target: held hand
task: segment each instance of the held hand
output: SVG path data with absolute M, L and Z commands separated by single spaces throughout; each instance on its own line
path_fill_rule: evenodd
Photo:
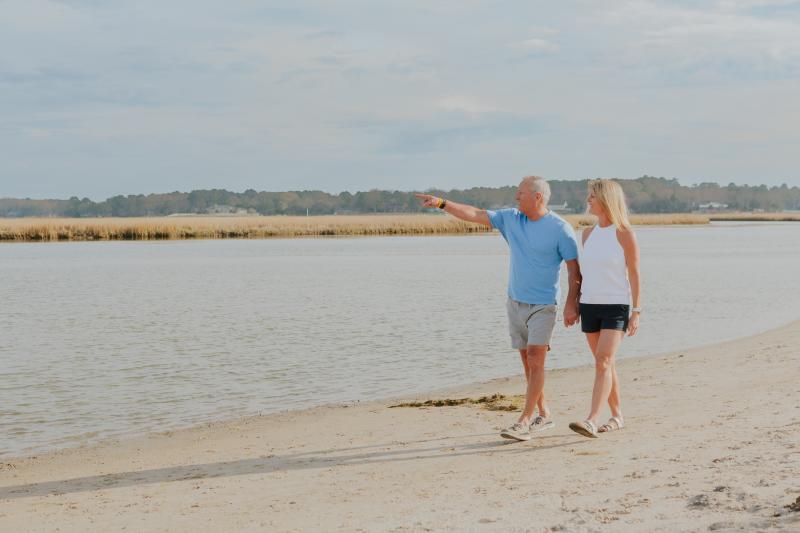
M 419 193 L 414 193 L 415 196 L 423 201 L 422 206 L 428 208 L 438 208 L 441 203 L 441 199 L 435 196 Z
M 569 327 L 576 324 L 580 321 L 580 317 L 577 308 L 574 304 L 566 304 L 564 312 L 564 323 L 565 327 Z
M 627 331 L 629 337 L 635 335 L 639 328 L 639 322 L 640 316 L 639 312 L 633 312 L 630 317 L 628 326 Z

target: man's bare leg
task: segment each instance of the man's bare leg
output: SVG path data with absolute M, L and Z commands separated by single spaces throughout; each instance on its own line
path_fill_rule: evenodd
M 543 395 L 545 378 L 544 374 L 545 360 L 548 346 L 528 345 L 526 352 L 526 357 L 528 373 L 525 408 L 517 421 L 523 423 L 530 424 L 535 408 L 540 401 L 543 401 Z M 547 406 L 543 406 L 545 411 Z
M 550 413 L 546 405 L 545 394 L 543 389 L 537 404 L 538 414 L 545 418 L 550 418 Z M 528 363 L 527 349 L 521 349 L 519 350 L 524 369 L 526 380 L 526 391 L 527 389 L 527 384 L 530 379 L 530 367 Z

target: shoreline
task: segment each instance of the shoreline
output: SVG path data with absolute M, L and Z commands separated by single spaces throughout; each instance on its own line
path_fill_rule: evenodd
M 440 214 L 374 214 L 370 215 L 338 215 L 306 217 L 265 216 L 261 217 L 185 217 L 66 219 L 0 219 L 0 243 L 108 242 L 183 241 L 212 240 L 257 240 L 346 237 L 453 236 L 486 234 L 495 234 L 496 230 Z M 716 222 L 763 223 L 791 223 L 800 221 L 800 214 L 748 214 L 720 216 L 712 214 L 679 213 L 630 215 L 633 227 L 710 226 Z M 574 214 L 561 214 L 576 230 L 592 225 L 595 221 L 590 215 Z
M 373 399 L 333 401 L 304 407 L 282 409 L 274 411 L 254 413 L 181 425 L 153 431 L 123 433 L 72 445 L 57 447 L 46 447 L 20 455 L 0 456 L 0 471 L 7 465 L 52 455 L 61 455 L 74 451 L 89 450 L 95 447 L 124 443 L 137 440 L 197 430 L 202 428 L 210 429 L 218 425 L 225 426 L 281 415 L 301 414 L 317 410 L 375 406 L 418 401 L 450 396 L 459 398 L 469 396 L 469 391 L 484 389 L 495 384 L 504 384 L 519 378 L 518 374 L 489 379 L 439 387 L 410 395 L 391 395 Z M 800 317 L 780 326 L 749 335 L 659 353 L 619 358 L 619 362 L 643 359 L 656 359 L 696 350 L 711 348 L 721 344 L 734 343 L 783 329 L 796 323 L 800 325 Z M 579 365 L 545 369 L 548 375 L 559 372 L 590 368 L 592 365 L 587 356 L 587 362 Z M 62 438 L 80 440 L 80 436 Z
M 123 433 L 72 445 L 57 447 L 48 447 L 21 455 L 0 456 L 0 472 L 4 465 L 22 462 L 32 458 L 36 458 L 82 450 L 89 450 L 95 447 L 183 432 L 189 432 L 203 428 L 212 428 L 218 425 L 226 426 L 230 424 L 241 423 L 247 424 L 249 420 L 261 419 L 279 415 L 301 414 L 322 409 L 343 409 L 361 406 L 382 406 L 387 404 L 420 401 L 442 397 L 462 397 L 472 391 L 486 388 L 496 384 L 504 384 L 519 378 L 518 374 L 489 379 L 439 387 L 410 395 L 391 395 L 373 399 L 334 401 L 302 407 L 282 409 L 274 411 L 254 413 L 181 425 L 153 431 Z M 647 355 L 640 355 L 620 358 L 619 362 L 632 360 L 662 358 L 690 351 L 706 349 L 723 344 L 739 342 L 777 331 L 795 324 L 800 324 L 800 317 L 782 325 L 749 335 L 713 342 Z M 587 362 L 579 365 L 554 368 L 547 368 L 547 376 L 557 372 L 591 368 L 592 364 L 587 357 Z M 78 435 L 74 440 L 81 440 Z M 64 437 L 69 440 L 74 437 Z
M 796 480 L 800 471 L 800 400 L 795 383 L 799 370 L 800 320 L 756 335 L 667 354 L 623 359 L 618 362 L 627 428 L 595 440 L 579 437 L 566 428 L 568 422 L 582 417 L 590 399 L 593 368 L 585 366 L 548 371 L 547 393 L 558 427 L 527 443 L 512 443 L 499 438 L 496 431 L 516 415 L 472 406 L 388 409 L 388 399 L 345 407 L 336 405 L 232 420 L 43 454 L 0 469 L 0 527 L 9 530 L 106 530 L 133 526 L 158 531 L 279 530 L 386 530 L 593 531 L 599 528 L 624 531 L 787 529 L 800 526 L 800 513 L 787 508 L 800 494 Z M 414 395 L 413 400 L 441 394 L 475 397 L 486 393 L 520 394 L 522 382 L 519 376 Z

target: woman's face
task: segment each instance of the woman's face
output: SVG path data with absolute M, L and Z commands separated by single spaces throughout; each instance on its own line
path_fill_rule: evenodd
M 592 191 L 589 191 L 587 198 L 587 212 L 596 216 L 600 216 L 602 213 L 602 207 L 599 201 L 598 202 Z

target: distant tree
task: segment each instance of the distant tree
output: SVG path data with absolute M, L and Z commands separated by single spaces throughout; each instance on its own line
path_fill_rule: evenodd
M 109 216 L 125 217 L 182 213 L 206 213 L 220 207 L 251 210 L 264 215 L 332 214 L 339 212 L 369 213 L 384 212 L 424 212 L 411 192 L 374 190 L 352 193 L 346 191 L 335 195 L 320 191 L 258 192 L 252 189 L 237 193 L 221 189 L 143 195 L 113 196 L 102 202 L 94 202 L 87 198 L 72 197 L 67 200 L 0 199 L 0 217 L 53 216 L 88 217 Z M 677 180 L 661 177 L 643 176 L 637 179 L 619 179 L 633 212 L 687 212 L 703 203 L 716 202 L 728 205 L 732 208 L 745 210 L 760 209 L 771 210 L 800 209 L 800 187 L 783 184 L 777 187 L 737 185 L 732 182 L 726 186 L 706 182 L 682 187 Z M 430 189 L 426 192 L 484 208 L 498 208 L 515 205 L 516 183 L 501 187 L 480 187 L 448 190 Z M 574 213 L 585 210 L 588 180 L 550 180 L 553 204 L 566 204 Z

